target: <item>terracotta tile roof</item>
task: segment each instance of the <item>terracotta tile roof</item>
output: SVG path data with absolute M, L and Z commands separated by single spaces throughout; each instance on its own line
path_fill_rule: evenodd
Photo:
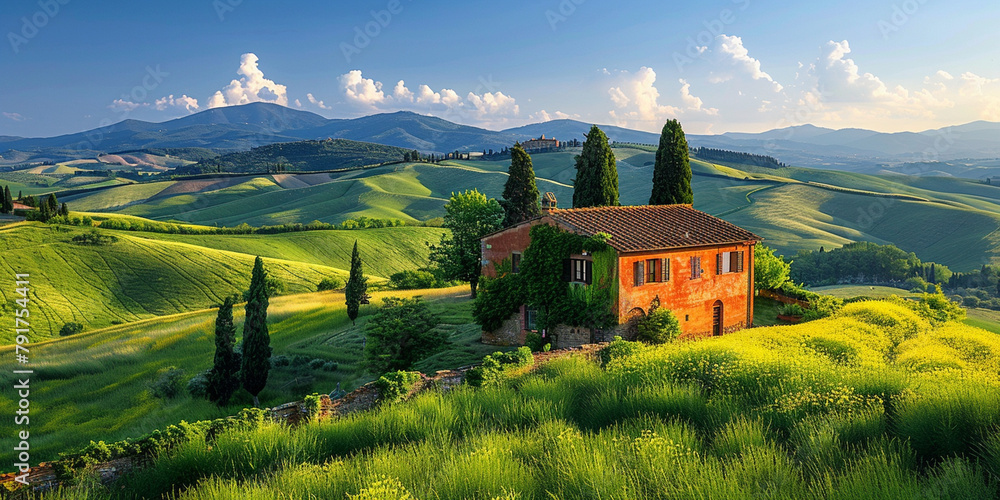
M 601 232 L 611 235 L 610 245 L 620 252 L 631 252 L 726 244 L 763 240 L 759 236 L 726 221 L 694 209 L 689 205 L 659 205 L 649 206 L 598 207 L 575 209 L 557 209 L 547 212 L 553 219 L 572 228 L 579 234 L 592 235 Z
M 13 204 L 13 209 L 16 210 L 30 210 L 33 208 L 32 207 L 19 203 L 15 201 Z

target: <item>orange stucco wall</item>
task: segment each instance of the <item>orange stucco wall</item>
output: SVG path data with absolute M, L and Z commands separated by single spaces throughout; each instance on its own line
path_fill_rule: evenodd
M 654 299 L 659 296 L 660 306 L 670 309 L 679 320 L 684 337 L 712 335 L 713 307 L 717 300 L 723 303 L 723 328 L 726 333 L 747 327 L 752 324 L 753 245 L 740 244 L 720 247 L 675 250 L 667 252 L 645 252 L 624 254 L 619 257 L 620 292 L 619 297 L 619 319 L 624 322 L 636 314 L 636 307 L 646 313 Z M 671 260 L 669 281 L 635 285 L 634 262 L 655 258 L 667 258 Z M 744 251 L 744 268 L 742 272 L 734 272 L 716 275 L 718 253 Z M 702 276 L 692 280 L 690 260 L 693 256 L 701 256 Z
M 736 244 L 724 246 L 681 249 L 671 251 L 626 253 L 619 255 L 619 322 L 625 323 L 636 314 L 637 307 L 645 314 L 654 298 L 659 297 L 661 306 L 670 309 L 680 321 L 683 336 L 689 337 L 712 335 L 713 306 L 717 300 L 723 303 L 723 328 L 726 333 L 752 326 L 753 290 L 753 244 Z M 482 241 L 483 274 L 492 277 L 496 275 L 495 266 L 515 252 L 523 252 L 530 243 L 530 230 L 533 225 L 555 222 L 550 218 L 543 217 L 535 221 L 487 237 Z M 634 262 L 654 258 L 671 258 L 670 281 L 634 286 Z M 742 272 L 716 275 L 717 254 L 731 251 L 744 251 L 744 267 Z M 701 278 L 690 280 L 690 256 L 700 256 L 703 272 Z
M 504 260 L 510 258 L 513 252 L 523 252 L 530 244 L 530 228 L 541 223 L 556 225 L 550 217 L 543 217 L 532 222 L 511 228 L 483 239 L 482 244 L 482 258 L 486 262 L 483 267 L 483 275 L 490 277 L 496 277 L 496 270 L 495 266 Z

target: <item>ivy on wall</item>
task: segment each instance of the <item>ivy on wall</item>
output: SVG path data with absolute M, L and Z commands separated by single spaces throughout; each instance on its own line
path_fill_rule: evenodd
M 617 254 L 607 243 L 609 237 L 604 234 L 588 237 L 561 230 L 553 225 L 535 225 L 530 231 L 531 243 L 523 255 L 518 274 L 511 273 L 509 259 L 497 267 L 497 278 L 483 280 L 481 293 L 475 302 L 473 315 L 486 332 L 495 330 L 524 304 L 538 311 L 536 322 L 539 329 L 549 329 L 560 324 L 598 328 L 605 328 L 617 324 L 617 312 L 614 307 L 617 301 Z M 591 285 L 566 282 L 564 275 L 564 260 L 585 251 L 593 257 Z

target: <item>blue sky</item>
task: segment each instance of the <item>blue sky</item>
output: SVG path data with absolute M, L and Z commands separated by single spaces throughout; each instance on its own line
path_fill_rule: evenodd
M 356 2 L 263 2 L 256 0 L 213 0 L 149 2 L 58 0 L 7 0 L 0 21 L 6 44 L 0 48 L 0 135 L 47 136 L 89 129 L 127 118 L 162 121 L 217 106 L 266 100 L 336 118 L 406 109 L 495 130 L 559 117 L 657 131 L 668 118 L 679 118 L 689 133 L 757 131 L 805 123 L 837 128 L 856 127 L 883 131 L 922 130 L 978 120 L 1000 121 L 1000 32 L 995 26 L 1000 10 L 997 0 L 851 0 L 836 2 L 720 0 L 679 4 L 657 1 L 539 0 L 496 3 L 383 0 Z

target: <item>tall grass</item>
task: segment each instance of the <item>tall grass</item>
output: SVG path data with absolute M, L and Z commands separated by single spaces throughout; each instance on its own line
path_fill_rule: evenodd
M 109 489 L 94 486 L 85 492 L 131 498 L 169 496 L 194 499 L 298 498 L 531 499 L 570 498 L 635 499 L 715 499 L 752 498 L 797 499 L 997 498 L 1000 461 L 1000 377 L 995 370 L 991 338 L 971 327 L 951 325 L 934 328 L 905 310 L 879 303 L 864 303 L 841 315 L 801 325 L 752 330 L 705 341 L 644 348 L 627 347 L 619 341 L 605 367 L 581 357 L 557 359 L 528 374 L 513 373 L 500 386 L 421 394 L 407 403 L 292 429 L 275 425 L 227 433 L 210 445 L 195 439 Z M 943 346 L 958 352 L 964 368 L 925 371 L 907 361 Z M 853 360 L 829 355 L 835 338 L 837 352 L 855 352 Z M 82 493 L 72 490 L 52 497 L 71 498 Z

